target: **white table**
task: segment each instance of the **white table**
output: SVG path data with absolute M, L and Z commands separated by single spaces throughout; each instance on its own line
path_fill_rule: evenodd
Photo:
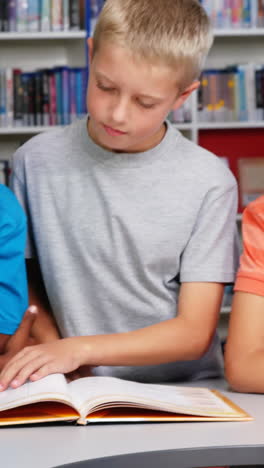
M 48 426 L 13 427 L 0 429 L 0 466 L 4 468 L 49 468 L 62 466 L 80 468 L 86 467 L 99 468 L 180 468 L 222 465 L 251 465 L 264 464 L 264 395 L 255 395 L 241 394 L 230 392 L 225 382 L 217 380 L 196 382 L 196 386 L 205 386 L 219 389 L 236 403 L 253 416 L 256 420 L 248 422 L 220 422 L 172 423 L 92 425 L 83 427 L 64 424 Z

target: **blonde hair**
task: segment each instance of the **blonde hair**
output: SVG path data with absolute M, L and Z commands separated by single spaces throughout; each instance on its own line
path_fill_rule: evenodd
M 128 48 L 134 55 L 147 60 L 152 63 L 158 62 L 173 67 L 179 76 L 179 85 L 184 88 L 191 84 L 194 80 L 198 78 L 203 67 L 205 59 L 213 41 L 213 37 L 209 19 L 204 10 L 197 0 L 107 0 L 99 17 L 94 34 L 94 43 L 93 54 L 98 50 L 102 40 Z

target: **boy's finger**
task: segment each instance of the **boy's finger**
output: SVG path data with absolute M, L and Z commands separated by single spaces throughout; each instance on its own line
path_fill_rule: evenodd
M 15 333 L 10 339 L 7 346 L 7 352 L 16 352 L 26 346 L 29 338 L 30 332 L 37 315 L 38 310 L 36 306 L 32 305 L 27 310 L 24 315 L 23 319 L 20 325 Z

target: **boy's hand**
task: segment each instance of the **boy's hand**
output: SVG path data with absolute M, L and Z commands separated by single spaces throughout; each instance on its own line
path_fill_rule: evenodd
M 27 347 L 25 348 L 12 358 L 4 367 L 0 375 L 0 391 L 5 390 L 9 385 L 13 388 L 16 388 L 22 385 L 28 378 L 32 381 L 38 380 L 50 374 L 57 373 L 69 373 L 79 368 L 83 363 L 81 360 L 81 346 L 79 342 L 79 337 L 72 337 L 45 344 Z
M 9 338 L 5 347 L 4 352 L 0 356 L 0 370 L 2 370 L 6 364 L 10 361 L 13 356 L 15 355 L 27 345 L 29 344 L 33 344 L 33 340 L 30 336 L 31 330 L 36 318 L 37 314 L 37 308 L 34 306 L 30 306 L 25 313 L 22 321 L 16 332 Z

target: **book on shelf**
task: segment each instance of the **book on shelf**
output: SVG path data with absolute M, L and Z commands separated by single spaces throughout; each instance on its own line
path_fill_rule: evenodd
M 60 66 L 49 69 L 40 69 L 29 72 L 24 72 L 20 69 L 0 69 L 0 127 L 44 126 L 49 125 L 67 125 L 77 118 L 83 117 L 86 113 L 86 92 L 88 76 L 88 68 L 78 67 L 72 68 L 65 66 Z
M 0 0 L 0 32 L 31 32 L 46 31 L 79 30 L 85 25 L 86 9 L 89 11 L 89 4 L 90 0 Z
M 231 122 L 264 121 L 264 66 L 249 63 L 247 64 L 238 64 L 219 69 L 206 69 L 202 72 L 201 79 L 201 86 L 198 95 L 198 115 L 200 120 L 204 122 Z
M 264 5 L 263 0 L 200 0 L 200 2 L 206 11 L 211 20 L 213 26 L 218 29 L 231 28 L 246 28 L 244 29 L 253 28 L 264 28 Z
M 86 377 L 68 383 L 64 375 L 60 374 L 53 374 L 35 382 L 28 382 L 16 389 L 8 389 L 0 394 L 0 426 L 62 421 L 74 422 L 81 425 L 91 423 L 140 422 L 169 422 L 192 421 L 248 421 L 253 419 L 252 417 L 218 391 L 199 387 L 187 387 L 167 385 L 146 384 L 118 379 L 113 377 Z
M 238 168 L 239 186 L 241 203 L 243 209 L 251 202 L 255 200 L 259 197 L 264 194 L 264 158 L 260 156 L 256 158 L 250 157 L 246 158 L 244 157 L 238 159 Z

